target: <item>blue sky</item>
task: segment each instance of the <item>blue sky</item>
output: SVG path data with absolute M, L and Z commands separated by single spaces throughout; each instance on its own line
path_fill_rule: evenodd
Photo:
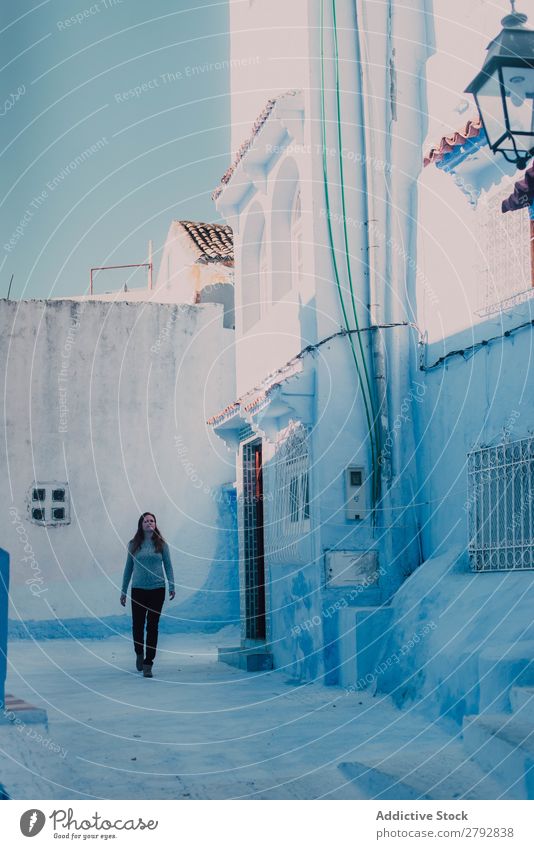
M 10 276 L 15 274 L 11 296 L 40 298 L 82 293 L 87 290 L 90 266 L 146 261 L 148 239 L 154 242 L 155 264 L 172 217 L 220 221 L 209 195 L 229 163 L 229 133 L 228 3 L 203 0 L 94 0 L 20 0 L 2 6 L 0 25 L 2 92 L 0 103 L 1 196 L 0 297 L 6 297 Z M 99 278 L 95 291 L 115 288 L 123 281 L 113 271 Z M 139 271 L 129 285 L 145 284 Z

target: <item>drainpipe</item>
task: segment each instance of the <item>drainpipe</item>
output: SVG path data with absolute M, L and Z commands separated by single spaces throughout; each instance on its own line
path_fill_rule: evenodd
M 366 179 L 368 273 L 370 297 L 369 305 L 371 325 L 377 326 L 386 323 L 386 287 L 385 280 L 381 280 L 377 270 L 380 250 L 385 250 L 385 221 L 379 220 L 375 199 L 379 189 L 372 161 L 373 151 L 378 149 L 378 145 L 373 144 L 373 133 L 374 119 L 372 78 L 369 66 L 365 34 L 366 13 L 364 0 L 354 0 L 356 17 L 356 35 L 358 47 L 364 138 L 365 143 L 364 162 Z M 372 331 L 372 348 L 381 446 L 385 446 L 389 431 L 389 415 L 387 389 L 386 353 L 382 333 L 378 328 Z M 379 458 L 381 479 L 388 490 L 392 480 L 392 470 L 389 454 L 383 453 Z M 385 98 L 385 90 L 378 102 Z

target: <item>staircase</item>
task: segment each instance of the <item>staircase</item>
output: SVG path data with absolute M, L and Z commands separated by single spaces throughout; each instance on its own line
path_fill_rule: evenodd
M 472 716 L 465 716 L 463 723 L 463 735 L 464 745 L 471 758 L 491 775 L 497 776 L 506 789 L 506 798 L 521 799 L 534 799 L 534 686 L 513 686 L 509 692 L 511 712 L 487 712 Z
M 499 776 L 499 780 L 506 788 L 507 798 L 522 799 L 534 799 L 534 641 L 521 641 L 508 648 L 491 649 L 481 653 L 479 660 L 480 689 L 479 714 L 465 716 L 463 722 L 463 738 L 465 747 L 471 758 L 490 774 Z

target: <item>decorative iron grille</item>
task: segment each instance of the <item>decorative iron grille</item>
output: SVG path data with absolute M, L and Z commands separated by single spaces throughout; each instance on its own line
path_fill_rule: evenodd
M 299 562 L 302 554 L 300 542 L 309 535 L 310 527 L 309 458 L 307 428 L 300 423 L 291 423 L 287 429 L 281 434 L 273 460 L 269 465 L 269 476 L 274 497 L 269 504 L 269 520 L 267 528 L 266 545 L 269 557 L 274 562 Z
M 534 568 L 534 436 L 524 439 L 476 450 L 468 454 L 468 486 L 469 552 L 471 567 L 476 571 L 497 571 Z
M 479 279 L 478 314 L 483 316 L 492 314 L 514 305 L 516 298 L 520 302 L 532 296 L 533 274 L 531 263 L 531 235 L 529 213 L 527 208 L 513 213 L 502 214 L 501 203 L 511 193 L 508 183 L 501 190 L 493 194 L 480 204 L 478 217 L 479 227 L 478 237 L 483 259 L 483 263 Z

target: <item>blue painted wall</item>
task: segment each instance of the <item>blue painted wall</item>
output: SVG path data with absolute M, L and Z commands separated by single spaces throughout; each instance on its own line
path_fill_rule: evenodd
M 418 503 L 424 554 L 425 559 L 456 545 L 463 548 L 467 543 L 467 482 L 466 455 L 473 447 L 500 443 L 504 433 L 511 442 L 534 433 L 534 380 L 532 369 L 534 339 L 531 300 L 475 327 L 427 347 L 426 361 L 429 365 L 449 351 L 463 350 L 496 336 L 502 338 L 481 347 L 476 354 L 468 350 L 464 356 L 455 356 L 434 370 L 420 374 L 419 380 L 425 385 L 424 403 L 415 410 L 417 430 L 417 452 L 419 467 L 419 490 L 415 499 Z M 506 336 L 502 335 L 525 323 L 530 326 Z
M 9 553 L 0 548 L 0 707 L 4 707 L 5 686 L 7 659 L 7 636 L 9 584 Z
M 419 376 L 425 387 L 424 401 L 416 411 L 417 447 L 419 471 L 417 501 L 425 561 L 394 595 L 392 626 L 378 637 L 375 647 L 377 665 L 387 667 L 376 676 L 377 691 L 391 693 L 399 706 L 419 700 L 437 716 L 448 716 L 458 723 L 466 713 L 510 711 L 509 690 L 515 684 L 534 684 L 534 632 L 532 612 L 534 605 L 534 572 L 473 573 L 469 569 L 467 552 L 468 536 L 468 500 L 466 454 L 475 447 L 523 438 L 534 433 L 534 404 L 532 303 L 526 303 L 494 319 L 428 347 L 426 354 L 427 365 L 453 349 L 466 352 Z M 480 347 L 476 354 L 468 348 L 496 336 L 503 337 Z M 530 326 L 514 332 L 524 322 Z

